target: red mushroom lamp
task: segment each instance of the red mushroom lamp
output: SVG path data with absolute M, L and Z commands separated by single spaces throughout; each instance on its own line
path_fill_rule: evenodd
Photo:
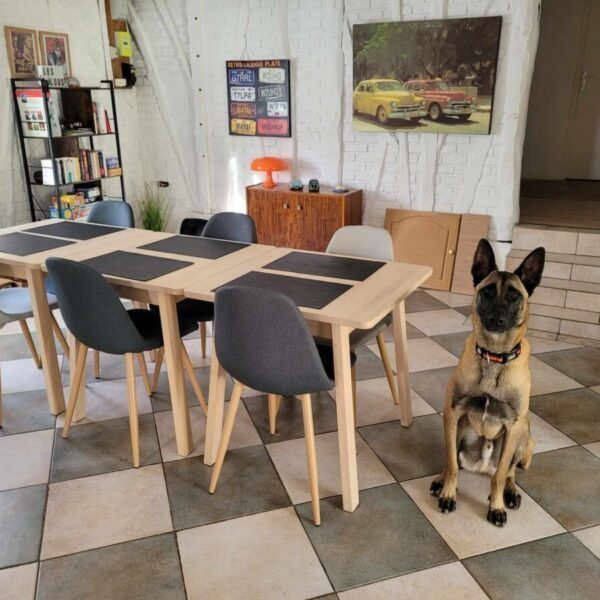
M 264 156 L 253 160 L 251 164 L 251 169 L 255 171 L 264 171 L 266 174 L 266 178 L 263 184 L 263 187 L 271 189 L 276 187 L 276 183 L 273 181 L 272 174 L 273 171 L 283 171 L 288 168 L 286 161 L 275 157 Z

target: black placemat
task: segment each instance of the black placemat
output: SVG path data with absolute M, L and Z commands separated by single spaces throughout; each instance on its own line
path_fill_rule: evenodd
M 142 281 L 148 281 L 178 270 L 193 264 L 192 262 L 183 261 L 122 251 L 115 251 L 86 260 L 82 262 L 96 269 L 102 273 L 108 275 Z
M 16 232 L 0 235 L 0 252 L 21 256 L 26 256 L 72 244 L 75 242 L 25 233 Z
M 278 270 L 350 280 L 363 281 L 386 264 L 385 262 L 342 257 L 323 254 L 315 254 L 300 252 L 290 252 L 290 253 L 264 266 L 264 269 Z
M 79 240 L 87 240 L 117 232 L 122 230 L 123 228 L 107 226 L 82 222 L 62 221 L 64 222 L 53 223 L 29 229 L 28 232 L 50 236 L 55 236 Z
M 350 289 L 351 285 L 278 275 L 252 271 L 219 287 L 234 285 L 253 287 L 280 292 L 287 295 L 299 306 L 310 308 L 321 309 Z
M 182 255 L 192 256 L 209 259 L 216 259 L 247 247 L 249 244 L 194 236 L 174 235 L 174 236 L 155 242 L 141 246 L 138 248 Z

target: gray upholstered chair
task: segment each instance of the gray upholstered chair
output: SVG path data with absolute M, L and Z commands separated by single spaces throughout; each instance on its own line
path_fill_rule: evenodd
M 234 380 L 234 386 L 208 491 L 214 494 L 231 435 L 243 388 L 247 386 L 268 394 L 270 399 L 279 396 L 299 396 L 302 405 L 310 488 L 314 523 L 320 525 L 320 512 L 316 453 L 311 401 L 311 393 L 328 390 L 334 387 L 333 373 L 327 373 L 326 368 L 333 370 L 332 350 L 330 346 L 317 346 L 298 308 L 290 298 L 277 292 L 247 287 L 229 286 L 217 290 L 215 297 L 215 347 L 218 359 L 224 369 Z M 351 362 L 357 358 L 352 354 Z
M 108 354 L 125 355 L 129 395 L 129 416 L 134 468 L 139 466 L 139 434 L 137 404 L 135 388 L 135 373 L 134 356 L 140 357 L 142 352 L 157 349 L 164 346 L 159 312 L 147 309 L 125 309 L 117 294 L 99 272 L 87 265 L 60 258 L 49 258 L 46 262 L 48 271 L 53 280 L 59 307 L 68 329 L 81 344 L 75 363 L 74 374 L 63 431 L 63 438 L 67 438 L 72 421 L 85 368 L 88 347 Z M 197 328 L 197 322 L 182 319 L 179 323 L 180 335 L 185 336 Z M 182 355 L 185 368 L 193 383 L 197 383 L 189 357 L 182 341 Z M 139 362 L 148 389 L 148 376 L 143 358 Z M 199 396 L 198 400 L 206 413 L 205 397 Z

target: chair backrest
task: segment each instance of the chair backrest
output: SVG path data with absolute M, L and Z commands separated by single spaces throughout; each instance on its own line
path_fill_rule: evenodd
M 334 385 L 325 372 L 314 341 L 298 308 L 290 298 L 277 292 L 248 287 L 228 286 L 217 290 L 215 297 L 215 347 L 218 358 L 224 369 L 235 379 L 247 386 L 265 393 L 283 395 L 296 395 L 332 389 Z
M 180 234 L 185 235 L 197 236 L 201 236 L 206 224 L 208 220 L 199 218 L 184 218 L 181 223 L 180 228 Z
M 332 237 L 326 250 L 327 253 L 334 253 L 372 259 L 389 261 L 394 260 L 393 245 L 391 236 L 389 232 L 383 228 L 360 225 L 358 226 L 349 226 L 343 227 L 337 230 Z
M 124 201 L 100 201 L 93 204 L 87 216 L 87 221 L 92 223 L 122 227 L 134 227 L 134 215 L 133 210 L 130 204 Z
M 68 329 L 77 339 L 90 348 L 112 354 L 124 354 L 143 344 L 143 339 L 114 290 L 98 271 L 87 265 L 62 258 L 53 257 L 46 260 L 46 265 L 53 282 L 61 313 Z
M 257 239 L 256 229 L 254 221 L 249 215 L 231 212 L 223 212 L 212 215 L 206 224 L 202 233 L 202 237 L 212 238 L 249 243 L 256 243 Z

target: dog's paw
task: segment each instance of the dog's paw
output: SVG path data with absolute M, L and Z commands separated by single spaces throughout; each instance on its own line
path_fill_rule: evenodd
M 522 498 L 516 489 L 510 489 L 508 488 L 504 490 L 504 501 L 507 508 L 516 510 L 520 507 Z
M 494 525 L 499 527 L 503 527 L 507 522 L 507 514 L 505 510 L 494 509 L 490 508 L 487 515 L 487 520 Z
M 446 497 L 440 496 L 438 503 L 439 510 L 443 513 L 450 513 L 456 511 L 456 499 L 452 497 Z
M 431 483 L 430 487 L 430 491 L 431 495 L 438 497 L 439 497 L 443 488 L 444 482 L 443 480 L 435 480 Z

